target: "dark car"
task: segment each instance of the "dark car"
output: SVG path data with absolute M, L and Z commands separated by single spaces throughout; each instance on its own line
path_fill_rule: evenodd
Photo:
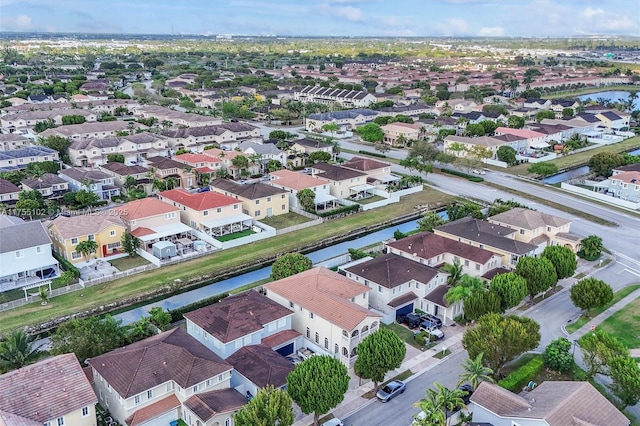
M 462 398 L 464 402 L 465 405 L 470 403 L 470 397 L 471 397 L 473 393 L 473 389 L 471 385 L 469 384 L 464 384 L 460 386 L 457 389 L 463 392 L 465 392 L 465 394 Z
M 401 381 L 395 380 L 390 382 L 382 388 L 376 393 L 376 397 L 383 402 L 387 402 L 396 396 L 403 393 L 406 389 L 406 385 Z
M 424 314 L 420 316 L 423 321 L 429 321 L 435 323 L 438 328 L 441 328 L 443 324 L 442 325 L 442 320 L 436 316 L 431 314 Z
M 406 324 L 409 328 L 415 328 L 419 326 L 421 322 L 421 321 L 420 317 L 416 314 L 412 313 L 409 313 L 409 314 L 398 317 L 398 322 Z

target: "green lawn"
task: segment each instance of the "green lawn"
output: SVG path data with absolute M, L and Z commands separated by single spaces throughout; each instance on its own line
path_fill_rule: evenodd
M 591 316 L 589 319 L 582 314 L 578 319 L 567 326 L 566 327 L 567 332 L 572 333 L 574 332 L 583 326 L 592 318 L 598 315 L 603 312 L 611 306 L 619 301 L 634 291 L 640 288 L 640 284 L 636 284 L 623 288 L 614 294 L 614 296 L 611 302 L 605 306 L 600 308 L 594 309 L 591 312 Z M 640 311 L 640 305 L 638 305 L 639 313 Z M 640 347 L 639 343 L 636 347 Z M 637 300 L 633 303 L 637 303 Z M 638 324 L 640 327 L 640 322 Z
M 586 88 L 578 90 L 569 91 L 558 93 L 543 95 L 542 98 L 547 99 L 570 98 L 580 96 L 580 95 L 596 93 L 607 91 L 628 91 L 633 90 L 637 91 L 640 90 L 640 86 L 618 85 L 620 86 L 596 87 Z
M 637 298 L 621 310 L 615 313 L 604 321 L 598 328 L 617 337 L 630 349 L 640 348 L 640 298 Z
M 302 215 L 292 212 L 284 214 L 265 218 L 259 221 L 276 229 L 282 229 L 311 221 L 312 219 Z
M 109 260 L 109 263 L 116 268 L 121 271 L 125 271 L 133 268 L 146 265 L 150 263 L 142 257 L 138 255 L 131 257 L 129 256 L 112 260 Z
M 420 346 L 413 337 L 414 330 L 409 329 L 402 325 L 398 324 L 394 322 L 395 323 L 387 324 L 381 323 L 381 327 L 387 328 L 393 331 L 404 341 L 414 347 L 418 349 L 423 350 L 430 346 Z
M 277 255 L 299 250 L 333 236 L 350 234 L 355 230 L 364 230 L 415 211 L 415 206 L 427 204 L 433 208 L 444 206 L 455 199 L 455 197 L 430 189 L 403 197 L 399 203 L 327 222 L 313 227 L 312 233 L 306 229 L 270 238 L 183 262 L 87 288 L 80 291 L 52 298 L 46 307 L 36 303 L 3 312 L 0 324 L 0 336 L 9 331 L 31 325 L 37 325 L 56 318 L 87 310 L 129 297 L 148 294 L 161 288 L 175 285 L 175 280 L 179 279 L 184 284 L 212 280 L 230 269 L 252 264 L 260 259 L 271 259 Z
M 255 233 L 256 232 L 250 229 L 246 230 L 242 231 L 215 237 L 218 241 L 223 242 L 234 240 L 236 239 L 245 237 L 251 235 Z
M 374 196 L 359 200 L 357 202 L 361 204 L 368 204 L 379 201 L 384 200 L 385 200 L 385 198 L 381 196 L 376 196 L 378 195 Z

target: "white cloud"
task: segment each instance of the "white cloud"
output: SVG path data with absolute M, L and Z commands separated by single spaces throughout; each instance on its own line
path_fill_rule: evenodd
M 320 12 L 333 17 L 342 18 L 352 22 L 364 21 L 364 16 L 362 12 L 359 8 L 351 6 L 332 6 L 326 3 L 319 5 L 318 9 Z
M 504 36 L 505 32 L 504 28 L 500 27 L 482 27 L 478 32 L 478 36 L 485 37 L 497 37 Z
M 463 35 L 469 35 L 469 25 L 464 19 L 460 18 L 449 18 L 435 25 L 434 29 L 437 34 L 448 36 Z
M 605 13 L 603 9 L 599 8 L 595 9 L 591 7 L 587 7 L 582 13 L 582 14 L 585 18 L 590 19 L 598 15 L 602 15 Z
M 6 31 L 22 31 L 29 30 L 33 28 L 33 23 L 32 18 L 26 15 L 19 15 L 15 16 L 0 16 L 0 26 Z

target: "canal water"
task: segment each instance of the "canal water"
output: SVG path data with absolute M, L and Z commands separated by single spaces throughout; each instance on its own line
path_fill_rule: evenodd
M 600 92 L 577 96 L 578 99 L 582 101 L 586 101 L 590 99 L 592 101 L 596 101 L 601 98 L 609 102 L 623 102 L 627 101 L 630 94 L 630 92 L 624 91 L 604 91 Z M 633 105 L 633 109 L 640 109 L 640 96 L 635 99 Z
M 202 287 L 169 297 L 165 299 L 129 310 L 116 315 L 115 318 L 122 320 L 123 326 L 132 323 L 147 315 L 150 309 L 157 306 L 161 307 L 165 310 L 173 310 L 192 303 L 230 291 L 243 286 L 269 277 L 272 268 L 268 266 L 263 268 L 207 285 Z M 355 239 L 336 244 L 329 247 L 317 250 L 306 254 L 315 264 L 347 253 L 349 248 L 361 248 L 392 238 L 395 231 L 408 232 L 416 229 L 418 220 L 408 222 L 380 230 Z M 447 213 L 442 211 L 441 215 Z
M 546 178 L 542 181 L 546 184 L 554 184 L 562 182 L 585 175 L 589 172 L 589 166 L 582 166 L 574 169 L 572 169 Z M 640 155 L 640 149 L 635 150 L 631 151 L 628 154 L 636 156 Z

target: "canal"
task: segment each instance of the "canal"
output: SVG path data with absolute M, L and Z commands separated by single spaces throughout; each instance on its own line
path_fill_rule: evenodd
M 562 182 L 585 175 L 589 172 L 589 167 L 585 165 L 577 168 L 571 169 L 546 178 L 542 181 L 546 184 L 554 184 Z M 640 148 L 629 152 L 627 153 L 634 156 L 640 155 Z

